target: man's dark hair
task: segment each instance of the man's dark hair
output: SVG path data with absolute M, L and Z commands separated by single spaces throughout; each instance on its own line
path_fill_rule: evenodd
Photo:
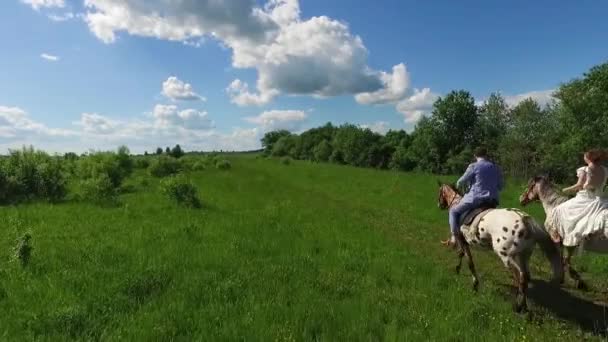
M 482 158 L 487 157 L 487 149 L 484 147 L 477 147 L 474 152 L 474 156 L 477 157 Z

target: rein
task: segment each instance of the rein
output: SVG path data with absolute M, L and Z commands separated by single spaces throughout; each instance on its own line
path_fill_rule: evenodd
M 456 202 L 460 200 L 460 195 L 455 191 L 448 186 L 447 185 L 443 185 L 442 196 L 446 197 L 448 197 L 444 195 L 446 187 L 450 189 L 453 192 L 452 197 L 448 202 L 447 204 L 447 208 L 451 208 Z

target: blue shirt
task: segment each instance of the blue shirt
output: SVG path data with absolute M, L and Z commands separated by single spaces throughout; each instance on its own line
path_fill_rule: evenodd
M 503 188 L 504 184 L 501 170 L 498 166 L 491 162 L 480 158 L 478 161 L 469 165 L 466 171 L 463 175 L 457 182 L 457 186 L 459 187 L 464 184 L 468 184 L 471 185 L 469 192 L 463 197 L 462 202 L 465 203 L 478 203 L 478 202 L 492 199 L 497 200 L 499 199 L 499 193 Z

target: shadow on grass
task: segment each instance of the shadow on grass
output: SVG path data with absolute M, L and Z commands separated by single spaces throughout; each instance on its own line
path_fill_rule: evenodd
M 542 280 L 531 280 L 532 285 L 528 291 L 529 297 L 533 302 L 537 306 L 543 307 L 557 317 L 577 325 L 583 330 L 590 333 L 604 337 L 608 337 L 608 305 L 594 302 L 590 300 L 574 296 L 570 293 L 547 282 Z

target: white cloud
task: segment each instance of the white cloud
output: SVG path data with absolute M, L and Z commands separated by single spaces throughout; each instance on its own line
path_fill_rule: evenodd
M 47 126 L 41 123 L 37 122 L 30 118 L 28 113 L 23 109 L 15 107 L 0 106 L 0 139 L 7 140 L 24 139 L 33 136 L 43 136 L 50 137 L 75 135 L 75 132 L 69 130 L 48 128 Z
M 38 10 L 41 8 L 47 8 L 56 7 L 61 8 L 65 6 L 65 4 L 64 0 L 21 0 L 21 2 L 28 5 L 32 7 L 33 9 Z
M 257 125 L 265 131 L 269 131 L 283 129 L 294 131 L 300 128 L 302 123 L 307 119 L 307 115 L 304 111 L 296 110 L 273 110 L 269 111 L 265 111 L 258 116 L 245 118 L 246 121 Z
M 58 56 L 52 55 L 45 53 L 43 53 L 39 56 L 42 58 L 49 61 L 55 62 L 59 60 L 60 58 Z
M 80 124 L 85 132 L 93 134 L 111 134 L 115 133 L 120 126 L 118 122 L 111 120 L 104 116 L 94 113 L 83 113 L 81 116 Z
M 173 100 L 198 100 L 205 101 L 206 99 L 195 92 L 191 84 L 183 82 L 174 76 L 170 76 L 168 79 L 163 82 L 162 87 L 162 94 L 167 97 Z
M 70 20 L 75 18 L 75 15 L 71 12 L 65 12 L 67 13 L 59 14 L 51 14 L 47 15 L 48 18 L 53 21 L 57 22 L 61 22 Z
M 325 16 L 313 17 L 309 19 L 300 18 L 299 0 L 268 0 L 263 7 L 257 6 L 255 0 L 186 0 L 176 1 L 154 0 L 84 0 L 87 11 L 85 18 L 90 30 L 100 39 L 108 44 L 114 42 L 119 32 L 174 41 L 189 42 L 205 36 L 211 36 L 232 50 L 232 65 L 236 68 L 254 68 L 257 72 L 256 90 L 250 90 L 247 83 L 237 79 L 227 89 L 234 103 L 241 106 L 267 104 L 280 94 L 299 95 L 309 95 L 320 97 L 365 93 L 359 97 L 362 103 L 396 102 L 404 92 L 403 87 L 408 84 L 404 65 L 394 66 L 392 74 L 374 70 L 367 65 L 368 52 L 360 38 L 352 34 L 346 24 Z
M 376 104 L 393 103 L 402 99 L 403 99 L 409 87 L 410 80 L 409 79 L 409 74 L 404 64 L 402 63 L 393 67 L 392 75 L 382 71 L 380 75 L 385 87 L 374 92 L 366 92 L 355 95 L 355 98 L 358 103 L 365 104 Z
M 368 128 L 372 131 L 383 135 L 387 133 L 390 129 L 390 127 L 389 123 L 383 121 L 379 121 L 371 124 L 363 124 L 359 125 L 360 127 L 364 129 Z
M 84 152 L 90 149 L 105 150 L 113 149 L 125 143 L 133 152 L 153 151 L 157 146 L 172 146 L 177 143 L 190 150 L 249 150 L 259 148 L 262 131 L 258 128 L 244 129 L 236 127 L 227 132 L 219 132 L 214 130 L 212 121 L 208 119 L 206 113 L 190 109 L 179 110 L 170 106 L 168 108 L 154 107 L 156 113 L 164 113 L 159 117 L 155 117 L 152 113 L 145 119 L 115 119 L 95 113 L 83 113 L 78 121 L 74 123 L 73 129 L 50 128 L 43 124 L 32 119 L 26 111 L 18 107 L 0 106 L 0 149 L 17 148 L 30 144 L 50 152 Z
M 528 98 L 531 98 L 537 102 L 541 107 L 545 106 L 555 99 L 552 95 L 555 90 L 553 89 L 549 89 L 551 90 L 533 91 L 516 95 L 504 96 L 505 102 L 510 106 L 515 106 L 520 102 Z
M 189 0 L 177 1 L 153 0 L 144 1 L 136 0 L 85 0 L 84 4 L 88 11 L 85 18 L 90 29 L 98 38 L 107 43 L 116 41 L 116 32 L 126 30 L 129 34 L 175 41 L 184 41 L 206 35 L 216 36 L 225 39 L 233 37 L 241 37 L 256 41 L 264 39 L 266 32 L 276 26 L 260 8 L 254 8 L 254 0 Z
M 232 102 L 240 106 L 261 105 L 269 103 L 275 96 L 279 94 L 279 90 L 268 90 L 262 93 L 258 94 L 252 93 L 249 91 L 249 87 L 247 83 L 240 80 L 236 79 L 227 87 L 226 91 L 230 94 Z
M 191 130 L 204 130 L 213 128 L 214 122 L 208 118 L 208 113 L 203 111 L 198 111 L 194 109 L 188 109 L 179 111 L 175 105 L 167 105 L 157 104 L 154 108 L 152 114 L 155 120 L 155 127 L 159 129 L 164 129 L 181 128 Z
M 428 88 L 421 89 L 423 90 L 415 89 L 413 94 L 405 99 L 396 104 L 397 111 L 403 114 L 405 123 L 415 123 L 424 115 L 429 114 L 432 110 L 433 103 L 438 99 L 438 95 L 434 93 Z

